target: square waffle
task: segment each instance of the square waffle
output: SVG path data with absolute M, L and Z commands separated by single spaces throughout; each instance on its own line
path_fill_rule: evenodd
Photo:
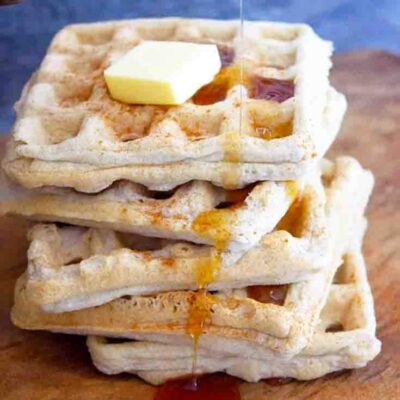
M 193 290 L 205 287 L 212 291 L 245 287 L 253 285 L 276 285 L 297 282 L 309 279 L 332 263 L 328 256 L 330 242 L 340 239 L 344 244 L 363 223 L 363 215 L 373 183 L 372 175 L 351 158 L 342 156 L 335 163 L 325 162 L 322 175 L 326 197 L 312 186 L 306 186 L 302 193 L 273 231 L 265 235 L 258 244 L 232 263 L 214 248 L 181 242 L 170 241 L 119 234 L 109 230 L 87 229 L 76 227 L 58 227 L 54 225 L 36 225 L 30 232 L 31 244 L 28 253 L 28 262 L 26 290 L 28 299 L 48 312 L 61 312 L 96 306 L 126 295 L 145 295 L 174 290 Z
M 253 287 L 211 293 L 204 291 L 180 291 L 168 292 L 150 296 L 124 296 L 102 305 L 70 312 L 58 313 L 46 313 L 29 300 L 26 283 L 27 279 L 26 274 L 22 275 L 17 282 L 15 292 L 15 303 L 12 310 L 12 322 L 22 329 L 47 330 L 55 332 L 122 337 L 132 339 L 140 339 L 154 336 L 166 341 L 182 340 L 203 347 L 208 347 L 209 337 L 214 337 L 240 340 L 252 347 L 261 347 L 265 353 L 278 354 L 286 359 L 298 353 L 307 343 L 317 322 L 322 308 L 325 304 L 331 282 L 339 263 L 338 256 L 332 256 L 332 267 L 303 282 L 273 287 Z M 344 250 L 343 255 L 355 242 L 360 242 L 361 231 L 345 246 L 334 243 L 335 250 Z
M 52 187 L 31 190 L 27 190 L 4 179 L 0 184 L 2 188 L 0 203 L 0 214 L 15 214 L 41 221 L 54 221 L 133 233 L 148 236 L 190 241 L 195 243 L 212 245 L 222 251 L 236 252 L 230 258 L 238 258 L 247 250 L 255 245 L 263 235 L 273 230 L 281 218 L 285 215 L 294 199 L 303 192 L 301 182 L 260 182 L 243 189 L 233 190 L 226 190 L 203 181 L 194 181 L 180 186 L 169 192 L 158 192 L 150 191 L 143 186 L 127 181 L 120 181 L 98 194 L 86 194 L 77 192 L 72 189 Z M 315 198 L 313 206 L 317 212 L 323 205 L 324 199 L 318 175 L 307 186 L 307 196 Z
M 95 192 L 110 186 L 112 182 L 125 179 L 139 183 L 156 190 L 167 190 L 193 179 L 210 181 L 217 185 L 231 188 L 262 180 L 289 180 L 304 175 L 325 152 L 336 136 L 346 107 L 344 97 L 329 86 L 331 43 L 321 40 L 308 25 L 261 22 L 246 22 L 242 40 L 238 21 L 167 19 L 136 20 L 67 26 L 56 35 L 40 68 L 26 86 L 17 105 L 17 117 L 13 137 L 4 166 L 10 176 L 29 188 L 50 185 L 62 185 L 88 192 Z M 179 40 L 214 43 L 219 46 L 223 67 L 212 83 L 199 90 L 191 99 L 177 107 L 123 104 L 110 99 L 101 73 L 110 63 L 143 40 Z
M 349 249 L 360 245 L 365 226 L 365 222 L 356 224 L 346 236 L 335 226 L 328 251 L 330 266 L 305 281 L 291 284 L 272 287 L 264 286 L 252 286 L 245 289 L 235 289 L 210 293 L 204 289 L 196 292 L 188 291 L 175 291 L 143 296 L 125 295 L 99 306 L 60 313 L 47 313 L 29 299 L 27 274 L 22 275 L 17 283 L 15 291 L 15 302 L 12 312 L 12 322 L 20 328 L 36 330 L 40 329 L 68 333 L 102 335 L 138 339 L 145 335 L 161 335 L 172 339 L 182 337 L 202 346 L 204 337 L 213 336 L 224 338 L 241 339 L 250 345 L 260 346 L 267 352 L 276 353 L 289 357 L 299 352 L 306 344 L 317 322 L 320 312 L 326 301 L 328 291 L 334 275 L 341 262 L 341 258 Z
M 107 374 L 115 374 L 126 372 L 136 374 L 152 384 L 160 384 L 167 380 L 189 375 L 193 372 L 193 358 L 196 357 L 196 372 L 201 374 L 222 371 L 250 382 L 255 382 L 265 378 L 278 377 L 293 378 L 301 380 L 310 380 L 338 370 L 363 367 L 380 352 L 381 343 L 375 336 L 375 328 L 376 324 L 372 297 L 366 274 L 366 269 L 360 251 L 350 251 L 344 258 L 343 264 L 339 269 L 330 290 L 327 302 L 323 309 L 312 337 L 306 347 L 298 354 L 289 359 L 277 357 L 267 357 L 262 352 L 250 347 L 246 349 L 239 345 L 235 339 L 227 339 L 218 343 L 214 341 L 212 349 L 200 348 L 195 355 L 193 346 L 185 344 L 170 344 L 144 340 L 138 341 L 118 340 L 94 336 L 89 337 L 87 343 L 94 365 L 101 371 Z

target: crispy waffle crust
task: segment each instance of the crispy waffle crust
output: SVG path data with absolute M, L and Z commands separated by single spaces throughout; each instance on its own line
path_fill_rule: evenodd
M 223 290 L 258 285 L 284 284 L 303 281 L 330 267 L 332 260 L 328 257 L 329 245 L 338 235 L 345 243 L 362 221 L 362 217 L 372 186 L 372 175 L 351 158 L 342 156 L 333 164 L 327 161 L 322 167 L 323 190 L 319 179 L 307 185 L 286 215 L 272 232 L 265 235 L 260 242 L 232 264 L 225 261 L 233 258 L 219 254 L 215 248 L 186 243 L 151 239 L 139 240 L 142 249 L 137 248 L 138 238 L 130 235 L 121 235 L 112 231 L 40 224 L 34 227 L 30 233 L 31 244 L 28 253 L 28 264 L 26 294 L 29 300 L 49 312 L 61 312 L 96 306 L 125 295 L 146 295 L 172 290 L 198 289 L 202 285 L 208 284 L 208 290 Z M 296 217 L 296 225 L 290 221 Z
M 201 308 L 210 314 L 204 319 L 204 333 L 217 337 L 242 339 L 250 344 L 260 345 L 266 349 L 289 355 L 297 353 L 306 343 L 314 327 L 325 301 L 332 278 L 341 261 L 341 257 L 355 243 L 359 243 L 365 228 L 365 221 L 361 218 L 372 184 L 372 176 L 366 172 L 362 180 L 363 173 L 357 177 L 357 191 L 348 194 L 359 199 L 359 218 L 344 219 L 347 223 L 343 225 L 338 221 L 329 224 L 329 239 L 328 254 L 329 266 L 305 281 L 288 285 L 286 294 L 281 305 L 261 302 L 248 297 L 245 290 L 235 289 L 231 292 L 205 293 L 201 296 Z M 172 337 L 186 334 L 190 315 L 198 305 L 199 293 L 188 291 L 167 292 L 151 296 L 124 296 L 102 305 L 95 307 L 57 314 L 44 312 L 29 299 L 29 285 L 31 280 L 26 274 L 17 282 L 15 303 L 12 313 L 13 322 L 19 327 L 27 329 L 43 329 L 60 332 L 94 334 L 131 338 L 135 338 L 142 334 L 164 334 Z M 345 200 L 340 198 L 340 190 L 347 190 L 344 182 L 333 180 L 329 189 L 342 207 L 347 207 Z M 333 216 L 328 204 L 327 211 L 330 220 L 343 220 Z M 327 165 L 327 169 L 332 170 L 339 169 L 339 166 Z M 237 275 L 236 282 L 240 282 L 241 277 Z M 241 285 L 231 283 L 231 287 L 236 287 Z M 349 163 L 354 163 L 353 159 L 348 159 Z M 354 185 L 349 186 L 354 189 Z
M 219 342 L 212 337 L 208 338 L 211 347 L 198 349 L 196 356 L 192 345 L 184 343 L 158 343 L 150 340 L 114 342 L 104 337 L 90 336 L 87 342 L 93 362 L 98 369 L 107 374 L 117 374 L 123 372 L 135 373 L 152 384 L 159 384 L 171 379 L 191 374 L 193 366 L 193 357 L 196 357 L 196 372 L 201 374 L 222 371 L 250 382 L 273 377 L 288 377 L 304 380 L 314 379 L 337 370 L 363 367 L 380 352 L 381 343 L 375 336 L 375 319 L 372 296 L 366 275 L 366 269 L 360 251 L 351 251 L 344 258 L 344 262 L 338 271 L 331 287 L 327 303 L 323 309 L 317 326 L 311 339 L 305 348 L 298 354 L 289 359 L 278 357 L 268 357 L 262 352 L 250 347 L 244 348 L 237 339 L 229 339 Z
M 346 107 L 344 97 L 329 86 L 331 44 L 320 39 L 309 26 L 303 25 L 260 22 L 246 22 L 244 40 L 239 40 L 239 23 L 234 21 L 174 19 L 138 20 L 67 26 L 56 35 L 40 68 L 27 85 L 17 106 L 17 121 L 4 166 L 10 176 L 28 188 L 50 185 L 61 185 L 88 192 L 99 191 L 122 179 L 133 181 L 158 190 L 167 190 L 193 179 L 210 181 L 224 187 L 240 187 L 254 181 L 296 179 L 310 169 L 325 152 L 336 136 Z M 126 105 L 111 100 L 106 89 L 102 73 L 109 63 L 143 40 L 182 40 L 218 44 L 224 65 L 228 64 L 215 79 L 214 85 L 228 77 L 230 84 L 224 100 L 200 106 L 197 95 L 178 107 Z M 273 86 L 275 95 L 266 100 L 259 99 L 255 89 L 257 80 Z M 239 59 L 243 67 L 245 79 L 239 86 Z
M 140 185 L 126 181 L 117 183 L 97 195 L 79 193 L 71 189 L 63 189 L 54 187 L 34 190 L 27 190 L 4 179 L 2 183 L 2 192 L 0 202 L 0 214 L 15 214 L 41 221 L 55 221 L 133 233 L 148 236 L 191 241 L 196 243 L 213 245 L 222 250 L 238 253 L 237 258 L 246 250 L 254 246 L 265 233 L 271 232 L 286 212 L 303 186 L 300 182 L 261 182 L 241 190 L 225 190 L 206 182 L 196 181 L 185 184 L 168 193 L 150 191 Z

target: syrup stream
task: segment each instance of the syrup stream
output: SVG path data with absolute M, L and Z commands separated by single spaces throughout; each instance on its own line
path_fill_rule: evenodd
M 195 294 L 194 302 L 189 311 L 189 318 L 187 330 L 193 341 L 193 348 L 192 375 L 195 377 L 196 372 L 198 347 L 199 340 L 204 328 L 206 320 L 210 318 L 211 309 L 210 298 L 213 297 L 207 294 L 206 287 L 214 280 L 214 276 L 220 265 L 220 253 L 226 246 L 227 245 L 225 237 L 217 243 L 217 255 L 211 256 L 206 265 L 199 265 L 201 270 L 197 277 L 199 289 Z M 244 22 L 243 15 L 243 0 L 239 0 L 240 27 L 239 36 L 239 76 L 240 88 L 239 121 L 238 131 L 228 135 L 227 140 L 232 142 L 225 144 L 225 159 L 236 164 L 234 170 L 233 176 L 226 176 L 225 182 L 228 186 L 232 185 L 234 187 L 238 185 L 240 177 L 240 139 L 242 128 L 242 113 L 244 79 L 242 54 Z M 196 388 L 197 381 L 194 377 L 192 384 Z
M 243 106 L 242 108 L 243 102 L 243 91 L 244 81 L 243 76 L 244 78 L 243 69 L 243 58 L 242 54 L 243 50 L 244 34 L 244 28 L 243 7 L 243 0 L 239 0 L 240 14 L 240 56 L 239 60 L 240 78 L 240 106 L 239 127 L 239 134 L 241 134 L 242 130 Z

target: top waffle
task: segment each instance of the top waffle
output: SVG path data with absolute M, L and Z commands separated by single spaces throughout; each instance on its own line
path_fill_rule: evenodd
M 337 129 L 327 130 L 327 107 L 331 108 L 329 115 L 340 122 L 344 109 L 344 99 L 330 88 L 328 77 L 330 65 L 331 45 L 318 37 L 309 26 L 303 25 L 257 22 L 246 22 L 243 41 L 239 36 L 239 25 L 237 21 L 173 19 L 137 20 L 68 26 L 56 35 L 40 68 L 27 85 L 17 106 L 18 118 L 14 130 L 15 158 L 66 162 L 107 168 L 130 165 L 161 165 L 180 162 L 270 163 L 276 167 L 282 164 L 282 171 L 264 173 L 266 179 L 293 179 L 303 173 L 308 161 L 322 156 L 336 135 Z M 179 40 L 216 43 L 220 50 L 223 67 L 212 83 L 202 88 L 183 105 L 174 107 L 146 105 L 128 105 L 112 100 L 107 91 L 102 72 L 108 65 L 143 40 Z M 218 184 L 224 186 L 241 186 L 228 177 Z M 239 65 L 243 66 L 242 80 Z

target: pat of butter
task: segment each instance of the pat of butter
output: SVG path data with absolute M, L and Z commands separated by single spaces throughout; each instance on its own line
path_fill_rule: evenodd
M 200 88 L 212 80 L 221 67 L 221 63 L 217 46 L 212 44 L 199 44 L 183 42 L 171 42 L 145 41 L 131 50 L 105 70 L 104 75 L 111 96 L 115 99 L 125 103 L 142 104 L 178 105 L 183 103 L 188 99 Z

